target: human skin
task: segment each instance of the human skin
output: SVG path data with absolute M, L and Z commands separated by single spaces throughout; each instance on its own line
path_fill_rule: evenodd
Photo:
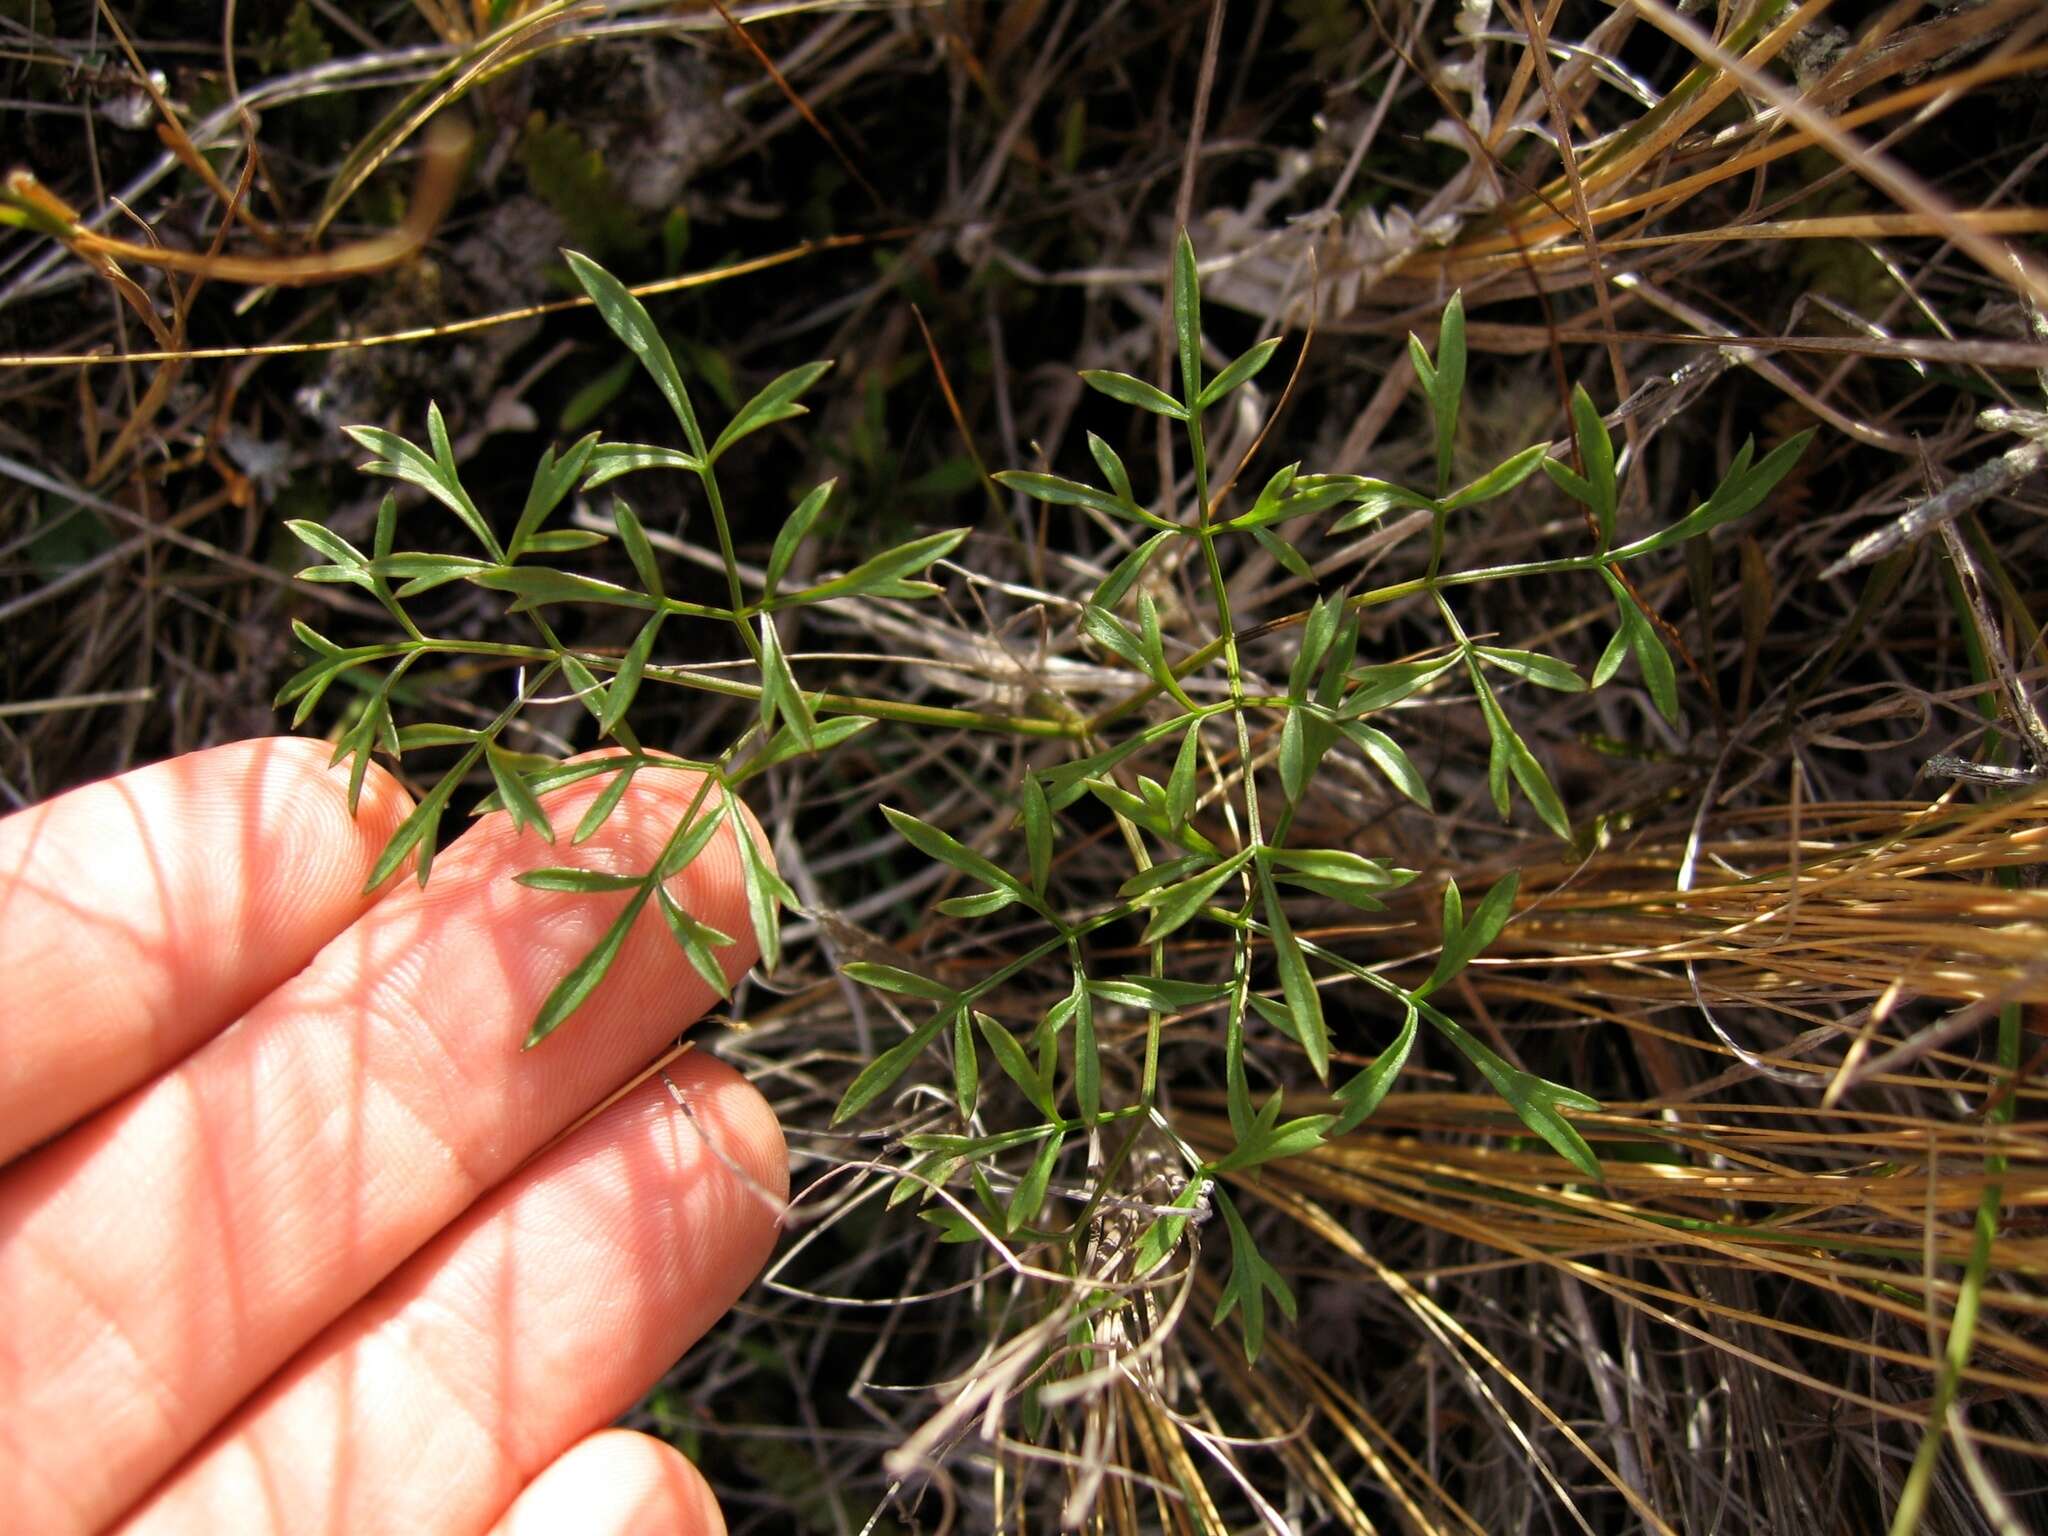
M 366 896 L 363 882 L 410 803 L 396 782 L 372 767 L 355 819 L 323 743 L 283 738 L 231 743 L 90 785 L 0 822 L 0 1526 L 58 1536 L 90 1532 L 721 1532 L 718 1508 L 695 1469 L 665 1443 L 605 1427 L 719 1318 L 767 1260 L 787 1185 L 786 1147 L 766 1101 L 728 1067 L 694 1051 L 608 1104 L 715 996 L 651 915 L 635 926 L 603 984 L 568 1025 L 531 1052 L 520 1041 L 549 988 L 595 941 L 626 898 L 528 891 L 511 877 L 541 863 L 635 872 L 647 868 L 697 787 L 687 773 L 643 773 L 603 830 L 573 850 L 486 816 L 440 853 L 424 891 L 407 873 Z M 733 980 L 755 959 L 733 834 L 724 827 L 670 887 L 688 912 L 740 940 L 718 954 Z M 573 827 L 602 779 L 542 797 L 557 827 Z

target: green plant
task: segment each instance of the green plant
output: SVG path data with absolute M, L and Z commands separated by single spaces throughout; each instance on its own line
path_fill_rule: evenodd
M 1429 493 L 1364 476 L 1277 471 L 1242 511 L 1213 486 L 1204 417 L 1273 361 L 1278 337 L 1205 376 L 1196 255 L 1184 235 L 1173 252 L 1172 310 L 1180 394 L 1115 371 L 1083 374 L 1093 389 L 1181 429 L 1194 493 L 1185 516 L 1148 506 L 1110 443 L 1088 436 L 1101 485 L 1031 470 L 996 475 L 1012 491 L 1130 528 L 1138 539 L 1079 608 L 1077 635 L 1131 679 L 1126 696 L 1084 718 L 1054 705 L 1023 715 L 936 708 L 802 689 L 776 632 L 777 613 L 828 601 L 929 597 L 928 566 L 960 545 L 964 529 L 921 536 L 794 592 L 782 586 L 832 490 L 820 485 L 787 518 L 756 583 L 745 579 L 715 469 L 725 450 L 752 431 L 797 414 L 823 363 L 783 374 L 707 442 L 668 350 L 638 300 L 586 257 L 567 258 L 602 317 L 650 373 L 681 425 L 684 449 L 583 439 L 559 457 L 544 453 L 513 534 L 502 542 L 465 491 L 437 413 L 425 449 L 385 432 L 355 429 L 375 472 L 414 483 L 461 519 L 483 557 L 394 551 L 395 503 L 385 500 L 369 555 L 315 525 L 292 525 L 329 562 L 304 574 L 366 588 L 405 631 L 402 640 L 345 650 L 300 627 L 316 658 L 281 693 L 302 722 L 337 677 L 380 666 L 337 758 L 435 747 L 461 751 L 385 850 L 376 881 L 413 853 L 423 882 L 452 793 L 481 764 L 496 788 L 481 804 L 553 838 L 537 794 L 575 779 L 611 775 L 573 840 L 598 828 L 637 774 L 687 766 L 705 774 L 704 790 L 651 868 L 631 877 L 555 865 L 521 877 L 547 889 L 633 892 L 607 936 L 563 978 L 531 1026 L 529 1045 L 557 1029 L 598 984 L 630 926 L 652 901 L 695 966 L 723 990 L 711 949 L 729 941 L 669 903 L 661 882 L 695 857 L 748 781 L 791 757 L 828 750 L 880 721 L 1042 738 L 1069 753 L 1015 784 L 1006 863 L 918 815 L 884 809 L 903 841 L 971 886 L 937 905 L 960 922 L 1026 914 L 1032 937 L 963 986 L 878 959 L 853 962 L 845 972 L 920 1017 L 852 1077 L 834 1120 L 868 1113 L 925 1061 L 943 1068 L 951 1109 L 904 1132 L 891 1205 L 916 1200 L 945 1238 L 1032 1252 L 1032 1273 L 1065 1280 L 1011 1341 L 1014 1369 L 990 1373 L 985 1391 L 1020 1390 L 1031 1430 L 1155 1315 L 1149 1299 L 1195 1224 L 1220 1207 L 1233 1254 L 1214 1317 L 1237 1319 L 1247 1359 L 1260 1353 L 1268 1299 L 1291 1317 L 1295 1302 L 1224 1186 L 1358 1127 L 1383 1101 L 1427 1025 L 1488 1081 L 1522 1123 L 1589 1181 L 1602 1168 L 1569 1114 L 1599 1109 L 1589 1095 L 1524 1071 L 1483 1042 L 1437 1001 L 1512 919 L 1518 880 L 1510 873 L 1472 903 L 1445 881 L 1438 960 L 1426 980 L 1409 987 L 1302 935 L 1328 907 L 1373 913 L 1418 875 L 1346 848 L 1295 842 L 1298 809 L 1333 753 L 1355 753 L 1400 795 L 1428 809 L 1432 788 L 1389 726 L 1398 714 L 1468 684 L 1490 744 L 1487 793 L 1505 821 L 1518 795 L 1558 838 L 1573 835 L 1563 798 L 1514 721 L 1518 685 L 1572 694 L 1607 684 L 1631 656 L 1658 711 L 1678 717 L 1676 669 L 1623 569 L 1745 515 L 1792 469 L 1810 433 L 1757 458 L 1746 442 L 1712 495 L 1668 528 L 1616 545 L 1621 473 L 1605 423 L 1583 388 L 1571 395 L 1574 466 L 1534 444 L 1456 490 L 1451 466 L 1467 358 L 1459 297 L 1445 307 L 1434 353 L 1413 337 L 1409 349 L 1434 426 L 1435 480 Z M 1230 601 L 1225 558 L 1255 550 L 1301 579 L 1315 576 L 1288 525 L 1349 533 L 1401 510 L 1425 515 L 1430 550 L 1423 575 L 1365 592 L 1328 593 L 1262 628 L 1297 635 L 1283 688 L 1266 683 L 1245 662 L 1246 627 Z M 616 498 L 612 518 L 638 584 L 616 585 L 537 561 L 594 545 L 602 534 L 545 525 L 572 488 L 662 469 L 697 477 L 715 530 L 727 601 L 706 605 L 672 598 L 641 520 Z M 1458 592 L 1484 583 L 1597 575 L 1617 607 L 1614 634 L 1588 680 L 1556 656 L 1476 641 L 1459 621 Z M 1453 526 L 1541 473 L 1586 513 L 1586 552 L 1470 570 L 1444 567 Z M 394 724 L 391 690 L 423 656 L 489 656 L 528 668 L 517 698 L 486 727 Z M 705 688 L 754 700 L 757 714 L 722 754 L 687 764 L 648 753 L 627 721 L 646 683 Z M 1327 1086 L 1336 1051 L 1322 983 L 1336 978 L 1362 1020 L 1381 1007 L 1390 1026 L 1370 1063 L 1291 1116 L 1282 1083 L 1255 1097 L 1248 1063 L 1279 1041 Z M 1220 1014 L 1228 1145 L 1206 1154 L 1178 1132 L 1164 1055 L 1195 1020 Z M 622 755 L 567 766 L 509 750 L 500 739 L 521 708 L 556 676 L 566 680 Z M 406 600 L 452 580 L 505 594 L 536 631 L 527 643 L 428 638 L 407 615 Z M 1063 839 L 1087 819 L 1107 827 L 1128 855 L 1130 872 L 1109 901 L 1067 902 L 1055 877 Z M 754 663 L 757 681 L 714 680 L 654 660 L 670 619 L 729 624 Z M 1362 617 L 1403 601 L 1437 616 L 1442 642 L 1398 660 L 1360 657 Z M 646 613 L 623 656 L 565 645 L 543 610 L 576 603 Z M 777 911 L 796 899 L 742 835 L 750 910 L 766 965 L 778 957 Z M 1210 599 L 1206 620 L 1163 621 L 1160 575 L 1186 559 Z M 1049 970 L 1061 978 L 1053 1005 L 1025 1021 L 1004 1018 L 1004 999 Z M 1177 939 L 1197 923 L 1225 937 L 1221 970 Z M 1137 945 L 1143 967 L 1104 963 L 1116 940 Z
M 329 562 L 301 572 L 305 580 L 353 584 L 371 593 L 404 632 L 389 643 L 343 648 L 300 622 L 293 627 L 314 658 L 277 696 L 301 725 L 334 682 L 347 676 L 366 696 L 337 745 L 336 760 L 353 757 L 352 804 L 372 753 L 460 748 L 385 848 L 369 883 L 378 886 L 412 856 L 422 885 L 429 879 L 443 819 L 459 786 L 481 764 L 496 787 L 474 812 L 502 811 L 552 844 L 556 835 L 537 796 L 550 789 L 589 778 L 610 777 L 570 838 L 580 844 L 605 824 L 637 774 L 686 770 L 704 774 L 700 791 L 653 866 L 632 878 L 561 866 L 530 870 L 523 882 L 546 890 L 634 892 L 607 935 L 557 985 L 532 1023 L 526 1044 L 536 1045 L 571 1015 L 599 984 L 633 922 L 652 901 L 693 964 L 722 996 L 728 989 L 711 951 L 734 941 L 680 910 L 662 884 L 696 858 L 722 820 L 732 822 L 741 848 L 749 911 L 765 964 L 779 956 L 779 912 L 796 900 L 741 826 L 737 792 L 752 778 L 792 756 L 829 749 L 892 713 L 925 722 L 926 712 L 896 710 L 888 702 L 806 696 L 798 687 L 777 635 L 776 613 L 859 595 L 920 598 L 938 590 L 919 575 L 965 537 L 966 529 L 931 534 L 876 555 L 847 573 L 794 590 L 782 590 L 791 560 L 830 499 L 830 481 L 815 488 L 790 512 L 753 598 L 744 589 L 716 465 L 729 448 L 756 431 L 806 412 L 799 399 L 830 367 L 816 362 L 783 373 L 742 406 L 715 437 L 707 440 L 673 358 L 640 300 L 597 264 L 571 251 L 566 261 L 608 325 L 650 373 L 681 426 L 684 449 L 582 438 L 561 455 L 544 450 L 511 535 L 502 540 L 464 487 L 441 415 L 430 407 L 427 448 L 379 428 L 357 427 L 350 434 L 374 456 L 366 471 L 414 484 L 454 514 L 482 551 L 481 557 L 396 549 L 397 504 L 383 499 L 369 554 L 317 523 L 293 521 L 291 531 Z M 574 488 L 594 489 L 627 473 L 653 469 L 696 476 L 713 522 L 725 568 L 727 603 L 706 605 L 669 596 L 647 531 L 629 503 L 613 496 L 613 523 L 639 584 L 624 587 L 541 562 L 605 542 L 601 532 L 546 525 Z M 677 758 L 645 752 L 626 718 L 641 688 L 651 680 L 739 695 L 758 701 L 757 717 L 714 761 Z M 488 725 L 395 724 L 391 702 L 408 671 L 436 656 L 492 658 L 522 668 L 520 692 Z M 573 766 L 508 748 L 502 740 L 523 709 L 560 677 L 622 754 Z M 530 643 L 429 636 L 412 620 L 406 602 L 456 580 L 508 596 L 507 616 L 524 615 L 535 633 Z M 709 678 L 657 665 L 654 650 L 672 618 L 730 625 L 757 667 L 756 683 Z M 544 610 L 570 604 L 618 607 L 646 614 L 622 656 L 580 652 L 562 641 Z

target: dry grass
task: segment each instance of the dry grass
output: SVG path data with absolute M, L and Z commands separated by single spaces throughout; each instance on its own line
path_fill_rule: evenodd
M 1235 1190 L 1304 1305 L 1254 1370 L 1212 1313 L 1219 1242 L 1175 1260 L 1061 1391 L 1021 1400 L 1041 1358 L 1066 1346 L 1076 1285 L 1042 1254 L 954 1244 L 884 1204 L 906 1129 L 942 1122 L 942 1096 L 912 1090 L 886 1132 L 828 1133 L 830 1106 L 897 1024 L 835 969 L 874 954 L 965 977 L 1007 954 L 1004 930 L 934 917 L 943 879 L 906 859 L 873 810 L 892 799 L 1005 856 L 1003 788 L 1062 749 L 1030 738 L 882 730 L 776 781 L 760 810 L 814 919 L 720 1045 L 775 1097 L 801 1158 L 790 1248 L 737 1321 L 651 1397 L 642 1417 L 698 1449 L 742 1530 L 1861 1530 L 1919 1499 L 1927 1532 L 2043 1527 L 2046 898 L 2035 883 L 2044 833 L 2039 420 L 2048 374 L 2040 232 L 2048 219 L 2048 14 L 2037 5 L 1600 6 L 1508 0 L 1466 34 L 1453 9 L 1388 1 L 1009 5 L 514 6 L 504 17 L 444 3 L 373 23 L 306 7 L 324 58 L 286 48 L 290 7 L 243 8 L 239 38 L 140 36 L 128 65 L 111 14 L 0 7 L 0 135 L 38 180 L 11 184 L 28 227 L 0 232 L 0 794 L 17 804 L 135 760 L 277 726 L 268 709 L 300 612 L 339 638 L 376 634 L 382 618 L 338 589 L 292 583 L 282 512 L 358 527 L 371 505 L 326 417 L 343 410 L 410 428 L 433 395 L 483 479 L 522 469 L 611 360 L 514 234 L 539 198 L 530 114 L 551 114 L 689 211 L 687 254 L 667 263 L 659 208 L 623 260 L 713 373 L 757 381 L 804 356 L 840 356 L 838 403 L 746 465 L 764 491 L 743 538 L 758 559 L 790 484 L 840 472 L 851 490 L 838 545 L 979 516 L 941 618 L 880 601 L 784 637 L 808 681 L 947 708 L 1084 716 L 1143 705 L 1072 633 L 1073 606 L 1121 551 L 1114 531 L 977 487 L 972 465 L 1077 467 L 1083 427 L 1115 433 L 1071 378 L 1074 365 L 1157 373 L 1167 237 L 1183 218 L 1197 235 L 1217 358 L 1270 328 L 1316 334 L 1292 391 L 1218 424 L 1211 457 L 1257 485 L 1282 462 L 1408 479 L 1432 452 L 1399 339 L 1463 286 L 1476 355 L 1461 453 L 1474 465 L 1564 432 L 1567 381 L 1622 402 L 1627 528 L 1672 521 L 1751 433 L 1766 446 L 1818 422 L 1821 442 L 1769 506 L 1641 583 L 1679 659 L 1687 724 L 1670 730 L 1634 688 L 1547 700 L 1518 714 L 1574 812 L 1575 845 L 1491 817 L 1478 711 L 1454 692 L 1404 710 L 1440 814 L 1405 809 L 1368 775 L 1334 775 L 1303 829 L 1425 873 L 1382 920 L 1316 926 L 1341 1055 L 1370 1060 L 1397 1021 L 1335 961 L 1415 981 L 1435 958 L 1437 891 L 1523 871 L 1517 919 L 1445 1003 L 1508 1058 L 1603 1098 L 1581 1122 L 1608 1175 L 1584 1184 L 1448 1057 L 1421 1058 L 1364 1130 Z M 1520 582 L 1473 590 L 1466 627 L 1591 666 L 1612 623 L 1585 588 Z M 1453 535 L 1463 568 L 1575 550 L 1578 520 L 1540 482 Z M 1191 1013 L 1167 1033 L 1173 1130 L 1200 1149 L 1223 1147 L 1217 1014 Z M 1282 677 L 1312 586 L 1256 559 L 1229 573 L 1249 669 Z M 1306 543 L 1319 587 L 1385 591 L 1422 570 L 1418 527 Z M 1090 1239 L 1087 1273 L 1111 1287 L 1160 1193 L 1139 1145 Z M 450 101 L 480 124 L 468 179 L 443 208 L 417 128 Z M 1056 888 L 1078 909 L 1116 884 L 1115 849 L 1083 840 L 1062 853 Z M 1392 661 L 1433 642 L 1409 602 L 1371 605 L 1362 651 Z M 455 670 L 419 679 L 423 709 L 478 709 L 504 678 Z M 687 750 L 719 723 L 694 705 L 644 723 L 644 739 Z M 1189 581 L 1170 572 L 1155 593 L 1177 644 L 1199 642 Z M 684 569 L 704 555 L 681 503 L 643 507 Z M 1308 1081 L 1291 1046 L 1254 1041 L 1260 1082 Z M 631 387 L 606 408 L 611 436 L 654 418 Z M 1066 984 L 1050 975 L 1001 1002 L 1030 1019 Z M 1106 1020 L 1111 1070 L 1129 1071 L 1139 1025 Z M 578 715 L 537 718 L 534 748 L 571 743 Z M 663 69 L 643 101 L 593 86 Z M 1165 461 L 1148 433 L 1125 433 L 1133 466 Z M 675 165 L 630 157 L 673 130 Z M 1181 973 L 1226 962 L 1188 941 Z

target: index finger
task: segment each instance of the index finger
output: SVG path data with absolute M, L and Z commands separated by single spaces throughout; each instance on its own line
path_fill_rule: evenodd
M 10 1014 L 0 1055 L 0 1164 L 52 1135 L 180 1060 L 297 972 L 371 905 L 364 881 L 411 801 L 381 768 L 369 769 L 357 816 L 348 809 L 346 771 L 328 768 L 325 742 L 267 737 L 199 751 L 80 788 L 0 821 L 0 933 L 5 935 Z

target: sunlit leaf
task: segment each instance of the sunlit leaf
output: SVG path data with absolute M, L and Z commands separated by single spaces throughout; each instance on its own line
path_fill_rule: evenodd
M 1197 399 L 1197 409 L 1207 409 L 1264 369 L 1283 339 L 1274 337 L 1259 342 L 1235 359 L 1203 387 Z
M 1108 370 L 1083 370 L 1080 376 L 1089 386 L 1123 403 L 1177 420 L 1187 421 L 1189 413 L 1178 401 L 1156 387 L 1125 373 Z
M 836 479 L 828 479 L 808 493 L 791 513 L 776 537 L 765 572 L 764 595 L 770 597 L 775 594 L 798 550 L 827 504 L 836 484 Z
M 1046 892 L 1051 865 L 1053 836 L 1052 815 L 1044 790 L 1035 776 L 1026 776 L 1020 794 L 1020 810 L 1025 836 L 1031 889 L 1042 895 Z
M 1254 850 L 1247 848 L 1189 880 L 1164 887 L 1150 894 L 1144 904 L 1151 912 L 1151 918 L 1140 939 L 1141 943 L 1149 944 L 1162 939 L 1192 919 L 1219 889 L 1240 870 L 1251 857 Z
M 486 761 L 501 802 L 507 810 L 515 830 L 531 825 L 548 844 L 554 842 L 554 833 L 550 822 L 536 795 L 503 748 L 493 742 L 486 744 Z
M 784 601 L 818 602 L 849 595 L 908 597 L 926 596 L 936 589 L 924 584 L 906 582 L 905 578 L 926 570 L 933 562 L 951 553 L 968 536 L 969 529 L 961 528 L 930 534 L 885 551 L 844 574 L 789 595 Z
M 1420 999 L 1452 979 L 1493 942 L 1511 915 L 1520 873 L 1512 870 L 1489 889 L 1469 919 L 1465 918 L 1461 895 L 1454 881 L 1447 884 L 1444 899 L 1444 941 L 1438 962 L 1429 980 L 1413 995 Z
M 1404 1024 L 1396 1039 L 1373 1063 L 1336 1090 L 1334 1096 L 1344 1108 L 1326 1134 L 1332 1138 L 1346 1134 L 1368 1119 L 1384 1098 L 1407 1061 L 1417 1036 L 1418 1012 L 1411 1004 L 1407 1009 Z
M 587 293 L 607 326 L 640 360 L 675 413 L 691 451 L 699 461 L 707 460 L 707 449 L 692 405 L 669 349 L 641 301 L 605 269 L 579 252 L 565 250 L 562 254 L 574 277 Z
M 808 409 L 797 401 L 834 365 L 829 361 L 817 361 L 798 366 L 778 376 L 739 409 L 711 447 L 708 458 L 713 463 L 734 443 L 770 424 L 806 414 Z
M 1282 903 L 1264 866 L 1259 867 L 1258 874 L 1268 929 L 1282 988 L 1310 1064 L 1319 1079 L 1327 1080 L 1330 1046 L 1319 995 Z
M 1060 1118 L 1051 1090 L 1013 1034 L 989 1015 L 977 1012 L 974 1019 L 999 1066 L 1031 1103 L 1050 1119 Z
M 1262 1349 L 1264 1334 L 1264 1297 L 1269 1291 L 1282 1312 L 1291 1322 L 1296 1316 L 1296 1301 L 1284 1279 L 1259 1252 L 1245 1224 L 1227 1194 L 1220 1187 L 1215 1190 L 1215 1199 L 1224 1216 L 1232 1245 L 1232 1266 L 1229 1280 L 1223 1288 L 1211 1324 L 1219 1327 L 1234 1311 L 1238 1311 L 1247 1364 L 1255 1364 Z
M 919 1057 L 942 1028 L 952 1021 L 953 1013 L 949 1010 L 941 1012 L 918 1026 L 902 1040 L 875 1058 L 855 1077 L 834 1112 L 831 1123 L 836 1125 L 858 1113 L 895 1083 Z
M 1568 693 L 1587 691 L 1587 684 L 1570 665 L 1556 658 L 1525 650 L 1475 646 L 1474 651 L 1493 665 L 1545 688 Z
M 943 983 L 917 973 L 886 964 L 864 961 L 846 963 L 842 968 L 842 974 L 859 983 L 885 992 L 922 998 L 948 1004 L 958 1002 L 958 993 Z
M 609 972 L 633 924 L 655 887 L 645 882 L 628 901 L 594 946 L 558 981 L 541 1006 L 523 1042 L 523 1049 L 532 1049 L 567 1020 L 588 999 Z
M 1424 809 L 1430 809 L 1431 799 L 1427 784 L 1400 745 L 1384 732 L 1355 720 L 1340 721 L 1340 730 L 1389 781 L 1399 792 Z

